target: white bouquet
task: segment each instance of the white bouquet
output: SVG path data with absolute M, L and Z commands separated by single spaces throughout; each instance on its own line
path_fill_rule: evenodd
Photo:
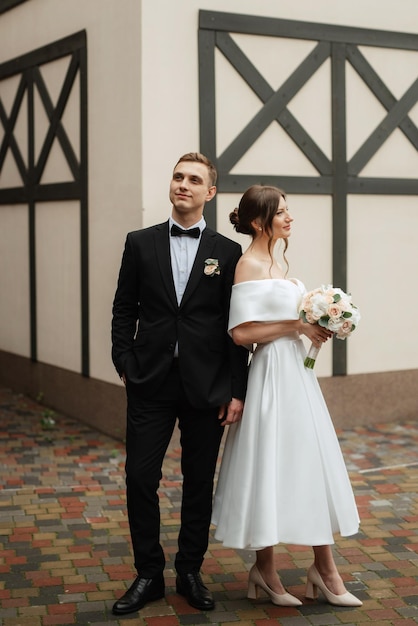
M 300 317 L 304 322 L 314 324 L 316 323 L 334 333 L 337 339 L 345 340 L 355 329 L 360 319 L 360 314 L 359 310 L 352 302 L 351 295 L 346 293 L 339 288 L 335 288 L 331 285 L 323 286 L 306 293 L 303 298 L 300 307 Z M 304 363 L 307 368 L 313 369 L 320 348 L 316 347 L 312 344 Z

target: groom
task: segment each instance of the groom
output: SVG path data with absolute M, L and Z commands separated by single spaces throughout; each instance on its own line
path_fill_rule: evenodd
M 201 580 L 200 570 L 207 548 L 212 506 L 213 479 L 224 425 L 234 423 L 241 418 L 246 385 L 247 351 L 234 345 L 227 332 L 230 294 L 236 265 L 242 250 L 238 244 L 207 228 L 203 216 L 204 205 L 216 194 L 216 170 L 212 163 L 201 153 L 188 153 L 181 157 L 174 168 L 169 194 L 172 207 L 171 217 L 164 223 L 128 234 L 126 241 L 113 308 L 112 335 L 112 359 L 126 387 L 127 400 L 126 463 L 127 507 L 137 576 L 128 590 L 113 606 L 113 612 L 119 615 L 136 611 L 150 601 L 162 598 L 165 592 L 163 572 L 166 561 L 160 541 L 160 515 L 158 493 L 162 464 L 177 418 L 181 434 L 183 486 L 181 523 L 175 560 L 177 592 L 185 597 L 191 606 L 201 610 L 214 609 L 213 597 Z

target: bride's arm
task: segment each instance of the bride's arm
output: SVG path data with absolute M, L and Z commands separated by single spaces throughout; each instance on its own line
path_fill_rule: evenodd
M 300 332 L 302 320 L 286 320 L 277 322 L 247 322 L 239 325 L 231 330 L 232 337 L 235 344 L 240 345 L 245 345 L 255 343 L 266 343 L 274 340 L 280 337 L 296 332 Z
M 318 346 L 332 336 L 331 332 L 317 324 L 311 324 L 303 322 L 300 318 L 296 320 L 287 320 L 275 322 L 247 322 L 237 326 L 231 330 L 233 341 L 238 345 L 246 345 L 254 343 L 266 343 L 295 332 L 306 335 L 311 340 L 314 345 Z
M 305 335 L 311 340 L 314 345 L 318 347 L 330 337 L 332 333 L 317 324 L 309 324 L 300 319 L 294 320 L 286 320 L 274 322 L 260 322 L 254 321 L 242 323 L 231 330 L 232 337 L 235 344 L 247 346 L 253 344 L 267 343 L 284 336 L 297 332 Z M 245 253 L 239 260 L 236 267 L 234 282 L 236 284 L 243 282 L 255 280 L 259 280 L 270 277 L 266 274 L 265 265 L 261 263 L 257 259 L 250 256 Z

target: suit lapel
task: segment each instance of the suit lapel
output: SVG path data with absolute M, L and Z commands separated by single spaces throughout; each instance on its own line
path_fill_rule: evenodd
M 193 266 L 191 272 L 180 306 L 183 306 L 190 297 L 200 281 L 204 279 L 204 260 L 210 257 L 216 241 L 216 232 L 209 229 L 205 228 L 202 234 L 200 243 Z
M 170 253 L 168 226 L 168 221 L 157 226 L 155 232 L 155 242 L 156 254 L 163 284 L 173 305 L 177 308 L 177 300 L 173 278 Z

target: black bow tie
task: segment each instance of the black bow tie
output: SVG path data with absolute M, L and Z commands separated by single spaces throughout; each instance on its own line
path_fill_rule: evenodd
M 185 236 L 189 237 L 196 238 L 196 239 L 200 237 L 200 231 L 199 227 L 192 228 L 188 230 L 183 229 L 178 226 L 174 223 L 171 228 L 171 235 L 174 236 Z

